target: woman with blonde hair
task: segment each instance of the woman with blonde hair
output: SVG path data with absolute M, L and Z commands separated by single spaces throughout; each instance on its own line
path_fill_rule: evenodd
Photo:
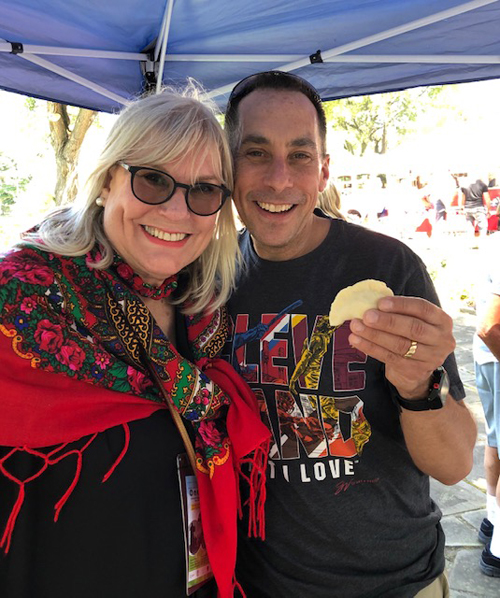
M 318 199 L 318 207 L 327 215 L 336 218 L 346 220 L 340 209 L 341 207 L 341 198 L 336 186 L 332 183 L 330 183 L 321 194 L 320 192 Z
M 238 258 L 235 227 L 229 198 L 232 185 L 231 159 L 225 139 L 211 106 L 199 100 L 193 86 L 182 94 L 171 90 L 133 102 L 117 119 L 88 184 L 86 202 L 58 210 L 25 235 L 21 243 L 0 260 L 0 398 L 3 419 L 0 423 L 0 525 L 4 526 L 0 546 L 6 554 L 0 560 L 0 595 L 4 598 L 40 596 L 82 598 L 90 596 L 176 598 L 195 591 L 198 598 L 215 595 L 214 585 L 206 582 L 212 568 L 221 598 L 233 596 L 236 549 L 237 478 L 235 473 L 239 460 L 268 439 L 253 397 L 225 363 L 216 359 L 228 333 L 228 321 L 223 306 L 232 288 Z M 257 473 L 263 455 L 258 451 L 253 455 Z M 197 474 L 185 466 L 185 449 Z M 196 543 L 188 536 L 196 526 Z

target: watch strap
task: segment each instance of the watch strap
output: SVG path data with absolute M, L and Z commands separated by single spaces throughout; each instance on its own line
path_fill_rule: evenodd
M 449 390 L 449 379 L 446 370 L 441 366 L 432 372 L 428 396 L 420 399 L 406 399 L 400 396 L 395 387 L 390 383 L 391 396 L 401 412 L 401 407 L 410 411 L 419 411 L 436 410 L 442 408 Z

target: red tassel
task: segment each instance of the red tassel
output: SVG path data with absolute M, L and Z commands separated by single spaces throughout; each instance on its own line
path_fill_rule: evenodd
M 124 457 L 129 448 L 130 438 L 130 432 L 128 424 L 124 423 L 122 426 L 124 430 L 125 437 L 124 446 L 121 452 L 118 456 L 114 463 L 108 471 L 104 476 L 102 480 L 102 483 L 106 482 L 115 470 Z
M 81 452 L 77 451 L 77 462 L 75 474 L 72 482 L 66 491 L 61 498 L 54 507 L 55 511 L 54 516 L 54 522 L 58 522 L 59 515 L 62 508 L 65 504 L 69 498 L 77 484 L 79 480 L 82 466 L 82 456 Z
M 236 473 L 236 492 L 237 510 L 239 519 L 242 519 L 243 515 L 241 500 L 241 493 L 239 479 L 240 475 L 244 479 L 248 481 L 248 477 L 243 474 L 242 469 L 242 465 L 241 461 L 235 465 Z
M 0 459 L 0 472 L 19 486 L 18 497 L 10 513 L 0 544 L 0 548 L 4 548 L 5 555 L 9 552 L 13 532 L 18 515 L 24 502 L 25 494 L 25 484 L 38 477 L 44 472 L 47 467 L 46 455 L 37 451 L 31 450 L 25 447 L 15 447 Z M 18 451 L 26 451 L 36 456 L 40 456 L 44 461 L 42 468 L 32 476 L 24 480 L 20 480 L 5 469 L 4 464 L 10 457 Z
M 241 460 L 239 466 L 239 474 L 249 483 L 249 497 L 245 504 L 249 509 L 249 515 L 248 536 L 259 538 L 265 541 L 265 512 L 266 490 L 266 474 L 269 450 L 270 446 L 270 440 L 268 439 L 261 444 L 251 455 Z M 250 464 L 250 473 L 247 477 L 242 471 L 242 465 Z M 241 518 L 241 504 L 239 504 L 239 512 Z
M 54 522 L 57 522 L 61 511 L 78 483 L 82 469 L 83 457 L 83 453 L 94 440 L 98 434 L 97 432 L 90 437 L 80 449 L 73 449 L 55 456 L 66 447 L 68 443 L 61 444 L 47 454 L 41 452 L 27 447 L 15 447 L 0 459 L 0 473 L 15 483 L 19 486 L 19 491 L 17 499 L 11 511 L 0 544 L 0 548 L 4 549 L 5 555 L 9 552 L 12 536 L 17 518 L 24 502 L 25 494 L 25 485 L 29 482 L 37 478 L 46 470 L 48 466 L 56 464 L 70 455 L 74 454 L 77 455 L 77 460 L 75 474 L 71 483 L 63 495 L 55 506 Z M 22 481 L 17 478 L 4 468 L 5 461 L 17 451 L 22 451 L 41 458 L 44 462 L 42 467 L 32 476 Z M 130 431 L 126 422 L 123 425 L 125 436 L 124 447 L 111 467 L 105 475 L 102 481 L 104 482 L 110 477 L 124 457 L 128 449 L 130 441 Z
M 234 579 L 234 590 L 238 590 L 240 592 L 241 596 L 241 598 L 246 598 L 246 595 L 242 587 L 236 579 Z
M 19 490 L 18 497 L 14 505 L 8 520 L 6 526 L 2 539 L 0 543 L 0 548 L 4 548 L 5 555 L 9 552 L 11 541 L 12 536 L 16 521 L 21 508 L 24 501 L 25 496 L 25 492 L 24 481 L 19 486 Z
M 54 507 L 55 511 L 54 518 L 54 522 L 58 522 L 59 515 L 62 508 L 70 497 L 79 480 L 82 468 L 83 452 L 92 442 L 96 438 L 97 434 L 96 432 L 84 445 L 82 448 L 72 450 L 60 455 L 54 459 L 49 458 L 62 447 L 51 452 L 48 456 L 49 457 L 48 461 L 50 465 L 55 464 L 72 454 L 77 454 L 77 463 L 74 477 L 70 485 L 59 501 L 58 501 Z

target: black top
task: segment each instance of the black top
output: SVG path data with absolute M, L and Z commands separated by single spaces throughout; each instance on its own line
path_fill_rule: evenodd
M 75 473 L 76 456 L 69 456 L 26 485 L 26 497 L 15 526 L 9 554 L 0 553 L 0 597 L 7 598 L 178 598 L 185 596 L 185 572 L 183 535 L 176 456 L 185 450 L 168 412 L 162 410 L 147 418 L 129 424 L 131 433 L 129 450 L 107 482 L 101 483 L 102 478 L 123 448 L 124 436 L 122 427 L 118 426 L 101 433 L 83 453 L 81 479 L 61 512 L 58 522 L 54 523 L 54 506 L 67 489 Z M 18 485 L 0 475 L 0 522 L 2 533 L 9 513 L 17 498 Z M 32 475 L 41 464 L 41 459 L 18 452 L 7 464 L 9 470 L 22 478 Z M 200 598 L 212 595 L 206 587 L 195 596 Z M 73 444 L 81 447 L 83 439 Z

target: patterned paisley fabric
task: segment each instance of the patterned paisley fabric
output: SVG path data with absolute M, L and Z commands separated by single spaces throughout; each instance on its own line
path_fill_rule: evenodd
M 2 354 L 0 369 L 0 392 L 3 421 L 0 425 L 0 445 L 33 452 L 38 448 L 64 444 L 117 425 L 123 425 L 128 443 L 127 422 L 146 417 L 158 409 L 166 408 L 162 394 L 139 360 L 139 342 L 149 355 L 174 407 L 194 427 L 199 487 L 207 548 L 221 596 L 232 596 L 234 585 L 234 563 L 236 551 L 237 461 L 267 441 L 268 433 L 261 423 L 253 396 L 226 364 L 216 359 L 228 335 L 228 320 L 225 310 L 186 317 L 188 339 L 198 367 L 181 356 L 159 328 L 137 293 L 158 299 L 168 296 L 177 287 L 177 277 L 168 278 L 160 288 L 147 286 L 118 256 L 108 270 L 99 270 L 90 266 L 99 253 L 94 252 L 78 257 L 63 257 L 30 246 L 8 252 L 0 262 L 0 347 Z M 7 551 L 28 480 L 12 480 L 20 486 L 20 497 L 15 505 L 0 545 Z M 0 473 L 13 479 L 8 470 L 8 454 L 0 462 Z M 230 520 L 221 526 L 219 519 Z M 234 513 L 234 531 L 230 521 Z M 227 394 L 221 387 L 232 389 Z

